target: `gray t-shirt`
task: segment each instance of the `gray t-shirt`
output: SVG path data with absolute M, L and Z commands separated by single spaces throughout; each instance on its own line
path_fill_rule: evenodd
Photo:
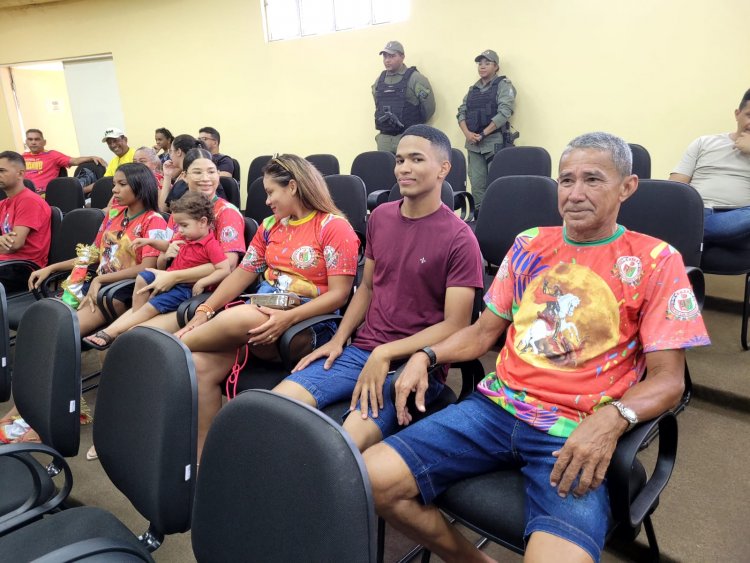
M 741 207 L 750 206 L 750 155 L 744 154 L 734 147 L 734 142 L 728 133 L 702 136 L 691 143 L 673 173 L 683 174 L 691 178 L 690 183 L 700 194 L 706 207 Z

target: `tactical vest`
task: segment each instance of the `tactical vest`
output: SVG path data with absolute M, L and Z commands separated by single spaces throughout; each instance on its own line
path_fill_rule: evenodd
M 493 79 L 489 88 L 482 92 L 479 86 L 472 86 L 469 91 L 466 103 L 466 126 L 471 132 L 480 133 L 488 126 L 492 119 L 498 112 L 497 93 L 500 82 L 507 77 L 503 75 Z
M 395 84 L 389 85 L 385 83 L 386 71 L 382 72 L 377 82 L 375 96 L 376 100 L 375 121 L 375 126 L 381 133 L 389 135 L 399 135 L 409 126 L 425 122 L 419 105 L 413 105 L 406 102 L 406 90 L 412 74 L 416 71 L 416 67 L 411 67 L 406 70 L 401 81 Z

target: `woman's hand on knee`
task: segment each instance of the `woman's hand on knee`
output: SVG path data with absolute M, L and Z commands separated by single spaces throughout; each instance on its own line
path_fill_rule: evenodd
M 257 345 L 265 345 L 270 344 L 279 339 L 288 328 L 292 325 L 293 321 L 288 311 L 284 311 L 263 307 L 258 307 L 259 311 L 269 318 L 260 325 L 247 331 L 250 336 L 247 343 Z

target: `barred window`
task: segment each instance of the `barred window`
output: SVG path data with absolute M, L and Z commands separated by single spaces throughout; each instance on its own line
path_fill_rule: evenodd
M 275 41 L 329 33 L 406 20 L 408 16 L 410 4 L 409 0 L 264 0 L 264 14 L 268 41 Z

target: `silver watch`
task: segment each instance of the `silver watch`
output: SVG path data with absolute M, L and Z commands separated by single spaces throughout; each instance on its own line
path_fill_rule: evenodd
M 610 404 L 616 407 L 622 417 L 627 421 L 629 425 L 627 431 L 631 430 L 639 421 L 638 417 L 634 410 L 626 406 L 618 401 L 614 401 L 610 403 Z

